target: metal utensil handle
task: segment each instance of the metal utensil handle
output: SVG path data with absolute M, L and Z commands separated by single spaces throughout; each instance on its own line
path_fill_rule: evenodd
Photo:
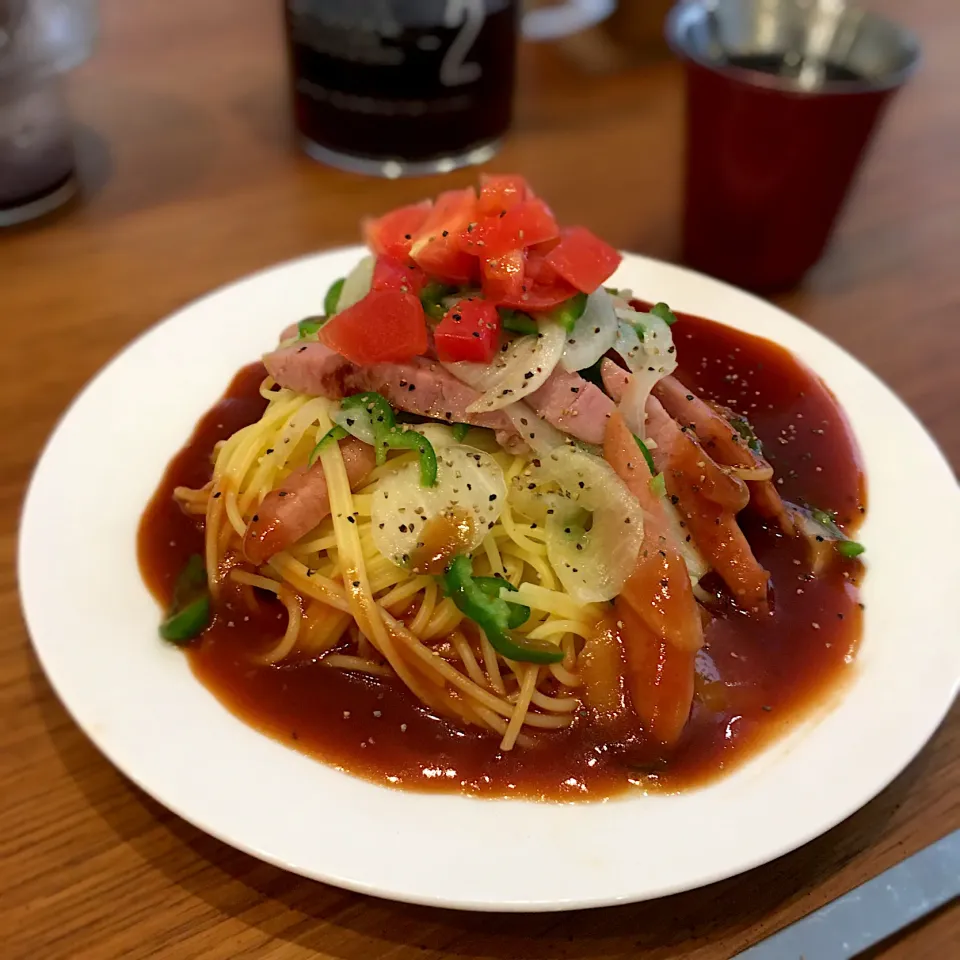
M 960 895 L 960 830 L 957 830 L 765 940 L 737 955 L 736 960 L 799 960 L 802 956 L 819 960 L 846 960 L 884 939 Z

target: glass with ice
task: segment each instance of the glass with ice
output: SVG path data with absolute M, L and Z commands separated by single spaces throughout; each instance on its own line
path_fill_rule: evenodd
M 72 132 L 63 87 L 63 75 L 85 59 L 90 52 L 96 23 L 95 0 L 0 0 L 0 226 L 12 225 L 40 216 L 67 201 L 75 191 Z

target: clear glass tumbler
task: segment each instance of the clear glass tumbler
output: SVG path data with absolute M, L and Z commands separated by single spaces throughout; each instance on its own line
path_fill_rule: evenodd
M 73 139 L 63 82 L 64 74 L 88 57 L 96 28 L 96 0 L 0 0 L 0 227 L 17 224 L 45 214 L 66 202 L 75 192 Z

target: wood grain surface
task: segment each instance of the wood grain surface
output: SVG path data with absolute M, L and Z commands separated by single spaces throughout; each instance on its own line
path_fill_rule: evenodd
M 105 958 L 397 958 L 726 958 L 960 826 L 960 713 L 956 708 L 923 753 L 876 800 L 826 835 L 768 866 L 702 890 L 647 904 L 563 915 L 483 916 L 390 904 L 302 880 L 226 847 L 167 812 L 114 770 L 76 727 L 47 684 L 30 647 L 19 610 L 14 565 L 18 513 L 31 468 L 56 419 L 83 383 L 123 345 L 162 316 L 212 288 L 276 261 L 357 239 L 357 218 L 474 178 L 468 171 L 440 180 L 380 182 L 325 169 L 298 155 L 291 142 L 278 4 L 261 0 L 104 0 L 102 37 L 94 57 L 70 78 L 83 188 L 82 200 L 46 222 L 0 234 L 0 452 L 0 955 L 8 960 L 101 960 Z M 870 5 L 908 23 L 925 46 L 923 68 L 895 103 L 868 157 L 828 255 L 799 289 L 777 301 L 838 341 L 895 388 L 937 438 L 955 467 L 960 461 L 957 358 L 960 351 L 960 5 L 951 0 L 876 1 Z M 666 61 L 606 74 L 582 72 L 553 49 L 523 50 L 516 129 L 493 168 L 527 173 L 564 222 L 584 222 L 619 246 L 670 259 L 678 250 L 682 88 L 678 65 Z M 960 942 L 960 910 L 954 905 L 872 953 L 872 957 L 947 958 Z M 892 437 L 890 469 L 910 469 L 897 461 Z

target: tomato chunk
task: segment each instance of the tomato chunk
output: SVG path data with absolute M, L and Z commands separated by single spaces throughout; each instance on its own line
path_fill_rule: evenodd
M 523 293 L 525 270 L 525 259 L 523 251 L 515 250 L 500 257 L 481 260 L 482 292 L 486 299 L 498 304 L 507 299 L 515 299 Z
M 534 312 L 549 310 L 577 294 L 578 290 L 561 278 L 557 278 L 554 282 L 544 283 L 529 282 L 523 285 L 527 288 L 521 292 L 519 296 L 503 298 L 499 305 L 521 310 Z
M 408 265 L 388 256 L 377 256 L 375 263 L 371 286 L 372 290 L 395 290 L 406 293 L 419 294 L 426 281 L 422 270 L 414 264 Z
M 364 364 L 405 360 L 426 353 L 428 342 L 424 312 L 418 296 L 396 290 L 372 290 L 363 299 L 332 317 L 319 331 L 320 341 L 353 363 Z
M 500 212 L 507 210 L 533 195 L 523 176 L 506 174 L 481 174 L 480 180 L 481 186 L 477 208 L 478 215 L 482 217 L 487 216 L 499 216 Z
M 547 262 L 546 256 L 560 240 L 559 238 L 526 251 L 525 276 L 528 281 L 540 284 L 553 284 L 559 279 L 559 275 L 553 266 Z
M 545 259 L 563 278 L 582 292 L 591 293 L 610 277 L 623 258 L 620 254 L 585 227 L 573 227 L 562 230 L 560 243 L 546 255 Z
M 556 221 L 548 206 L 537 197 L 516 203 L 502 215 L 484 217 L 474 224 L 470 224 L 460 233 L 460 249 L 477 256 L 497 257 L 516 249 L 521 249 L 559 236 L 559 229 Z
M 379 218 L 371 218 L 364 221 L 363 230 L 365 241 L 374 254 L 390 256 L 403 262 L 408 260 L 413 237 L 422 226 L 432 208 L 431 200 L 425 200 L 416 204 L 405 206 L 392 211 Z
M 476 258 L 461 250 L 458 240 L 460 234 L 476 217 L 477 199 L 473 187 L 441 193 L 428 215 L 414 234 L 410 254 L 414 262 L 431 278 L 452 284 L 464 284 L 475 280 L 480 272 Z
M 434 332 L 434 340 L 439 360 L 448 362 L 467 361 L 482 363 L 489 363 L 499 350 L 500 317 L 492 301 L 476 298 L 466 298 L 459 301 L 449 309 Z

